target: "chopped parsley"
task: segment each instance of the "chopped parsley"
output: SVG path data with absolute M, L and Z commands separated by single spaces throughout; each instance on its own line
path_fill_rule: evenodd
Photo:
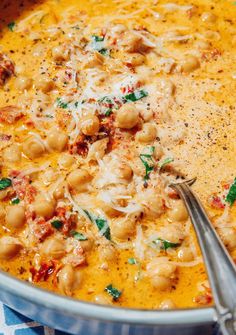
M 128 102 L 134 102 L 143 98 L 147 96 L 148 94 L 147 92 L 143 90 L 138 90 L 140 91 L 135 91 L 126 95 L 118 96 L 117 97 L 112 95 L 108 96 L 105 96 L 97 100 L 97 101 L 101 108 L 101 110 L 100 114 L 107 116 L 108 116 L 112 113 L 114 109 L 117 110 L 124 104 Z
M 90 220 L 92 223 L 94 220 L 94 218 L 92 214 L 87 210 L 83 210 Z
M 92 35 L 92 39 L 96 42 L 100 42 L 104 41 L 104 37 L 102 36 Z
M 101 48 L 103 49 L 98 50 L 100 54 L 101 52 L 101 54 L 106 56 L 109 55 L 109 50 L 105 48 Z
M 139 91 L 135 91 L 129 94 L 125 95 L 123 99 L 127 102 L 134 102 L 143 98 L 149 95 L 148 94 L 145 90 L 137 90 Z
M 110 108 L 105 112 L 105 116 L 110 116 L 112 112 L 112 109 Z
M 61 98 L 57 98 L 56 102 L 58 106 L 59 107 L 64 109 L 68 108 L 68 103 L 64 102 Z
M 16 198 L 12 198 L 11 200 L 11 204 L 15 205 L 13 204 L 19 204 L 20 202 L 20 200 L 17 196 Z
M 104 47 L 104 37 L 102 36 L 93 35 L 92 38 L 93 42 L 92 43 L 92 48 L 100 53 L 105 56 L 108 56 L 109 55 L 109 51 L 108 49 Z
M 12 32 L 13 32 L 16 24 L 13 20 L 12 22 L 11 22 L 7 25 L 9 30 Z
M 138 266 L 138 270 L 134 278 L 136 282 L 137 281 L 140 279 L 141 275 L 141 263 L 137 260 L 134 258 L 129 258 L 128 260 L 128 264 L 132 265 L 136 265 Z
M 137 264 L 137 260 L 134 258 L 129 258 L 128 261 L 129 264 L 132 265 Z
M 99 230 L 100 231 L 105 229 L 103 228 L 106 228 L 104 233 L 103 234 L 109 241 L 111 238 L 110 233 L 110 229 L 108 225 L 107 220 L 99 217 L 98 216 L 95 220 L 95 222 Z
M 76 240 L 83 241 L 88 240 L 88 238 L 84 235 L 83 234 L 73 230 L 71 232 L 70 230 L 70 235 L 76 239 Z
M 94 216 L 94 215 L 86 210 L 84 210 L 85 213 L 88 217 L 92 223 L 96 224 L 96 225 L 98 229 L 106 239 L 111 240 L 110 228 L 108 224 L 108 221 L 104 218 Z
M 12 183 L 11 179 L 7 178 L 3 178 L 1 179 L 0 180 L 0 190 L 3 190 L 11 186 L 12 184 Z
M 63 222 L 59 220 L 55 220 L 51 222 L 51 225 L 56 229 L 61 229 L 63 225 Z
M 174 161 L 174 159 L 169 157 L 167 158 L 162 161 L 158 163 L 159 168 L 162 169 L 167 165 Z
M 114 285 L 111 284 L 109 285 L 105 288 L 105 290 L 108 294 L 112 296 L 113 300 L 116 301 L 118 300 L 122 293 L 123 292 L 119 290 L 112 286 Z
M 170 248 L 175 248 L 179 246 L 181 244 L 179 243 L 174 243 L 167 240 L 162 239 L 160 238 L 155 239 L 157 240 L 152 241 L 153 244 L 157 246 L 162 250 L 166 250 L 165 251 Z
M 230 187 L 229 191 L 225 199 L 225 201 L 229 203 L 231 207 L 233 205 L 236 199 L 236 179 L 235 177 L 234 181 Z
M 147 153 L 143 153 L 139 156 L 145 168 L 145 174 L 144 179 L 145 181 L 149 179 L 149 174 L 150 176 L 151 171 L 153 171 L 154 167 L 153 154 L 155 149 L 152 145 L 151 147 L 148 147 L 146 151 L 147 151 Z
M 102 109 L 101 114 L 104 114 L 105 116 L 109 116 L 112 112 L 113 109 L 117 109 L 118 107 L 116 103 L 115 98 L 111 96 L 104 96 L 98 100 L 98 103 Z

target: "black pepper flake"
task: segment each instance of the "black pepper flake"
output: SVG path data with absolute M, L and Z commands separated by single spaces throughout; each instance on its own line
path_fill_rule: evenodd
M 21 266 L 18 270 L 20 275 L 24 274 L 26 271 L 26 269 Z

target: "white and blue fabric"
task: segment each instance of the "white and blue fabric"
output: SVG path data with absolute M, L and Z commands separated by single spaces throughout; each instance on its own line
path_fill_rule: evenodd
M 39 324 L 7 307 L 0 302 L 0 335 L 67 335 L 67 333 L 52 329 L 45 326 Z

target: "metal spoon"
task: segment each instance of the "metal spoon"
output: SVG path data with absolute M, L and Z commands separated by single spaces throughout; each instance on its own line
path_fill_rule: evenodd
M 191 180 L 178 183 L 173 183 L 169 186 L 175 190 L 176 190 L 185 203 L 187 209 L 196 232 L 206 266 L 209 279 L 214 299 L 218 324 L 223 335 L 236 335 L 236 268 L 227 250 L 214 229 L 201 203 L 189 187 L 195 182 L 196 178 Z

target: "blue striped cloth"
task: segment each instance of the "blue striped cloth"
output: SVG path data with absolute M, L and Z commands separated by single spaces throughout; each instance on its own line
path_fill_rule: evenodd
M 7 307 L 0 302 L 0 335 L 67 335 L 67 333 L 52 329 L 48 327 L 39 324 Z

